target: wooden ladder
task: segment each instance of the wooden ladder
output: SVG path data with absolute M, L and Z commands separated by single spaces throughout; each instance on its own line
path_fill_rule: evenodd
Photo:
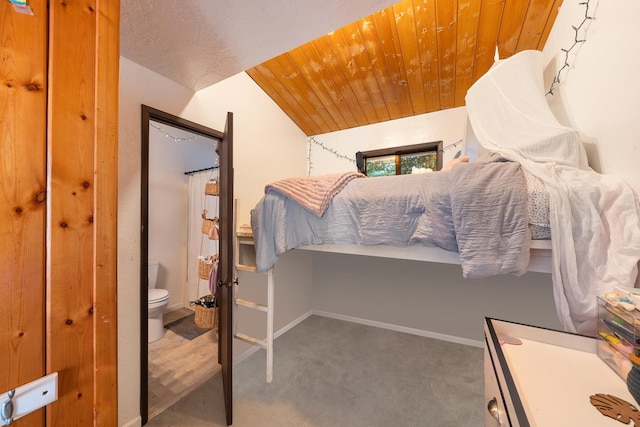
M 235 307 L 234 308 L 236 312 L 233 317 L 233 336 L 238 339 L 266 350 L 266 379 L 267 383 L 271 383 L 273 378 L 273 345 L 274 335 L 273 331 L 274 311 L 274 277 L 273 266 L 267 272 L 267 303 L 263 304 L 239 298 L 238 281 L 235 281 L 233 291 Z M 255 247 L 252 233 L 239 230 L 237 222 L 237 198 L 234 201 L 234 220 L 235 239 L 234 262 L 236 270 L 236 278 L 238 270 L 246 271 L 255 273 L 257 269 L 255 257 Z M 237 318 L 238 306 L 242 306 L 260 311 L 266 313 L 266 339 L 260 339 L 238 332 L 238 324 Z
M 274 295 L 274 285 L 273 266 L 267 272 L 267 304 L 263 304 L 236 297 L 235 296 L 236 311 L 238 306 L 242 306 L 261 311 L 266 313 L 266 327 L 267 331 L 265 339 L 259 339 L 237 331 L 237 316 L 234 316 L 234 337 L 250 344 L 258 346 L 266 350 L 267 357 L 266 360 L 266 379 L 267 383 L 271 383 L 273 378 L 273 343 Z M 234 295 L 238 295 L 238 282 L 235 283 Z

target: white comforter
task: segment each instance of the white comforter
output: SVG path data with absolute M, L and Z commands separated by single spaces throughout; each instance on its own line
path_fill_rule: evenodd
M 483 147 L 518 162 L 547 185 L 550 197 L 550 222 L 552 231 L 554 296 L 559 317 L 567 331 L 595 335 L 597 320 L 596 296 L 600 296 L 617 286 L 633 287 L 637 279 L 640 256 L 640 207 L 637 195 L 625 182 L 612 176 L 598 174 L 588 167 L 585 153 L 576 130 L 560 125 L 549 108 L 544 95 L 542 54 L 537 51 L 525 51 L 498 63 L 469 89 L 466 99 L 467 110 L 474 133 Z
M 265 195 L 251 212 L 251 221 L 256 251 L 257 271 L 264 271 L 274 264 L 282 253 L 303 245 L 337 244 L 384 245 L 407 247 L 412 245 L 433 246 L 459 253 L 464 277 L 481 278 L 510 273 L 520 275 L 526 272 L 529 261 L 530 235 L 527 212 L 527 195 L 520 167 L 516 162 L 504 162 L 498 155 L 481 161 L 459 165 L 452 170 L 426 174 L 391 176 L 351 180 L 332 200 L 323 216 L 319 216 L 305 204 L 269 186 Z

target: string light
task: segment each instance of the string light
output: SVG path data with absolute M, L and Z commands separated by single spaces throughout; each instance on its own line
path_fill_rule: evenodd
M 560 83 L 560 77 L 562 72 L 569 67 L 569 54 L 574 48 L 582 43 L 586 42 L 585 38 L 579 39 L 579 33 L 583 26 L 589 21 L 596 18 L 589 15 L 590 0 L 586 0 L 578 4 L 586 6 L 583 21 L 577 26 L 571 26 L 575 33 L 573 43 L 568 49 L 560 48 L 565 53 L 564 64 L 558 71 L 552 82 L 550 87 L 546 95 L 553 94 L 553 92 L 555 85 Z M 308 175 L 310 175 L 313 164 L 311 160 L 311 154 L 312 144 L 317 145 L 326 151 L 328 151 L 340 158 L 356 163 L 356 160 L 347 156 L 340 154 L 335 150 L 324 145 L 312 136 L 307 140 L 309 141 L 307 158 L 308 164 Z M 453 147 L 456 147 L 464 141 L 460 140 L 446 146 L 440 151 L 443 153 L 447 150 Z
M 199 138 L 197 137 L 199 136 L 195 135 L 186 138 L 178 137 L 174 136 L 168 132 L 162 129 L 161 127 L 157 126 L 151 122 L 149 122 L 149 125 L 158 131 L 164 134 L 166 138 L 170 138 L 174 140 L 174 142 L 179 142 L 192 141 Z
M 347 160 L 355 164 L 356 160 L 355 159 L 342 154 L 331 148 L 327 147 L 322 143 L 318 141 L 312 136 L 308 140 L 309 143 L 308 148 L 308 154 L 307 158 L 308 162 L 308 175 L 310 176 L 313 163 L 312 164 L 311 157 L 311 151 L 312 143 L 320 147 L 324 150 L 329 152 L 333 154 L 338 158 Z
M 356 164 L 356 160 L 345 155 L 341 154 L 335 150 L 327 147 L 322 143 L 318 141 L 312 136 L 308 140 L 308 152 L 307 156 L 308 168 L 308 176 L 310 176 L 313 163 L 311 159 L 312 145 L 313 144 L 320 146 L 323 150 L 328 151 L 335 155 L 338 158 L 344 159 Z M 450 149 L 456 147 L 464 141 L 461 139 L 453 143 L 449 144 L 441 149 L 440 152 L 444 153 L 445 151 Z
M 585 11 L 584 18 L 581 23 L 577 26 L 571 26 L 575 33 L 574 37 L 574 41 L 572 45 L 567 49 L 560 48 L 565 54 L 564 62 L 563 66 L 559 69 L 557 74 L 554 78 L 551 85 L 549 90 L 546 95 L 553 94 L 553 90 L 556 83 L 560 83 L 560 76 L 563 70 L 570 66 L 568 61 L 569 53 L 578 45 L 585 42 L 587 39 L 578 39 L 579 31 L 583 26 L 583 25 L 589 21 L 596 18 L 589 16 L 589 10 L 590 0 L 585 0 L 584 2 L 580 2 L 579 5 L 585 5 Z
M 443 153 L 447 150 L 453 147 L 456 147 L 464 141 L 461 139 L 456 142 L 448 145 L 441 149 L 440 151 Z
M 307 156 L 308 170 L 308 176 L 310 176 L 312 167 L 311 154 L 311 146 L 312 148 L 311 140 L 309 140 L 308 143 L 308 152 Z

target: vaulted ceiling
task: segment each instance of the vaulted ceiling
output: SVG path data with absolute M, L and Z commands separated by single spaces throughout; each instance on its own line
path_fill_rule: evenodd
M 563 0 L 406 0 L 396 3 L 392 0 L 248 0 L 233 2 L 226 0 L 147 0 L 122 3 L 122 55 L 194 90 L 198 90 L 244 70 L 307 135 L 315 135 L 464 105 L 467 89 L 491 67 L 497 49 L 501 60 L 527 48 L 542 50 Z
M 404 0 L 249 69 L 248 73 L 256 82 L 307 135 L 314 135 L 466 105 L 465 96 L 469 87 L 491 67 L 497 47 L 501 60 L 525 49 L 542 49 L 557 15 L 561 0 L 457 0 Z
M 333 30 L 393 4 L 396 0 L 126 0 L 121 3 L 121 55 L 136 63 L 195 91 L 205 88 L 303 44 Z

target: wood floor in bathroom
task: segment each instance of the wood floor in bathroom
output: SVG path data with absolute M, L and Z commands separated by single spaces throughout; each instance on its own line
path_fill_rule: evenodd
M 148 383 L 148 414 L 150 419 L 157 415 L 215 375 L 220 371 L 220 366 L 217 361 L 218 345 L 215 329 L 207 332 L 191 340 L 186 339 L 168 329 L 163 338 L 159 340 L 149 344 L 148 363 L 149 372 Z M 166 313 L 163 318 L 165 325 L 193 313 L 188 309 L 184 308 L 172 312 Z

